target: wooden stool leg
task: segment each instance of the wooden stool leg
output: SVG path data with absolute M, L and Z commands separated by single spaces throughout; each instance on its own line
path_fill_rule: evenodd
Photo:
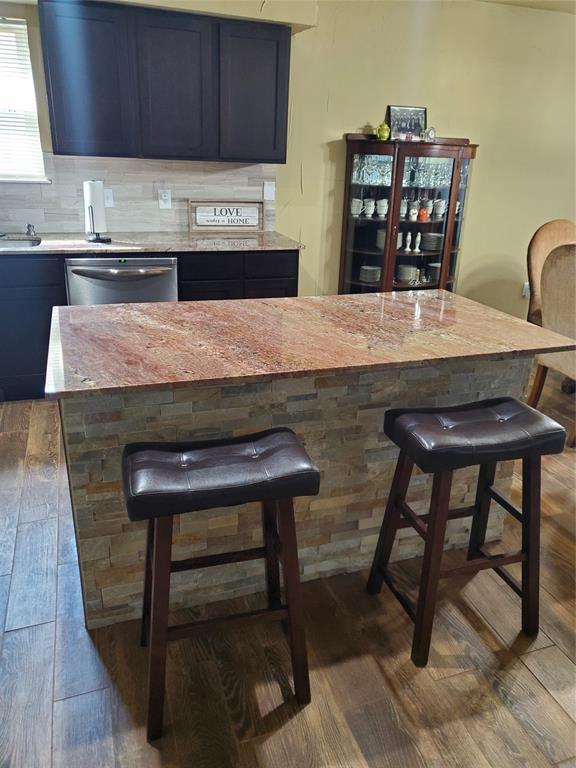
M 445 471 L 434 475 L 433 485 L 425 548 L 415 620 L 415 626 L 411 658 L 416 666 L 425 666 L 428 660 L 436 599 L 448 513 L 452 480 L 452 471 Z
M 283 499 L 278 502 L 278 517 L 287 608 L 288 608 L 290 641 L 295 693 L 298 703 L 303 704 L 309 703 L 311 699 L 302 603 L 297 544 L 293 505 L 293 499 Z
M 281 596 L 279 563 L 276 548 L 276 544 L 278 536 L 277 523 L 277 506 L 276 502 L 262 502 L 262 517 L 263 539 L 264 546 L 266 550 L 265 567 L 268 601 L 268 607 L 272 609 L 280 608 L 281 604 Z
M 540 506 L 541 484 L 541 456 L 523 459 L 522 519 L 522 551 L 528 558 L 522 562 L 522 629 L 528 636 L 535 636 L 539 630 L 539 560 L 540 538 Z
M 570 448 L 576 448 L 576 423 L 574 422 L 569 430 L 566 442 L 566 446 Z
M 480 466 L 475 503 L 476 510 L 472 522 L 468 552 L 468 559 L 472 559 L 479 556 L 479 548 L 484 546 L 489 515 L 491 499 L 488 493 L 488 488 L 493 485 L 496 471 L 496 464 L 485 464 Z
M 401 516 L 399 502 L 404 501 L 407 493 L 413 467 L 413 463 L 405 452 L 400 452 L 386 507 L 378 541 L 367 585 L 367 591 L 371 594 L 376 594 L 380 592 L 383 581 L 383 571 L 387 566 L 393 546 L 397 529 Z
M 165 688 L 165 679 L 169 602 L 173 516 L 154 519 L 154 544 L 152 560 L 152 580 L 149 643 L 148 698 L 147 739 L 151 741 L 161 737 L 162 731 Z
M 141 627 L 140 644 L 143 648 L 148 645 L 152 583 L 152 558 L 154 543 L 154 519 L 148 521 L 145 561 L 144 589 Z
M 532 407 L 536 408 L 540 398 L 549 369 L 547 367 L 538 364 L 537 366 L 531 391 L 527 399 L 527 403 Z

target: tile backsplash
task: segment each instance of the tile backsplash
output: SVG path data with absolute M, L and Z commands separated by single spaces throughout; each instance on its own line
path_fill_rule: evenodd
M 57 156 L 47 153 L 45 157 L 46 177 L 52 180 L 52 184 L 16 183 L 0 182 L 0 231 L 21 232 L 31 222 L 39 234 L 84 232 L 83 181 L 89 179 L 103 179 L 106 188 L 112 188 L 115 207 L 106 209 L 108 232 L 153 232 L 160 231 L 183 232 L 188 230 L 187 200 L 192 199 L 213 199 L 227 201 L 263 201 L 263 185 L 265 181 L 275 181 L 275 166 L 201 162 L 137 159 Z M 274 230 L 275 218 L 275 200 L 265 200 L 264 205 L 264 230 Z M 159 210 L 158 189 L 170 189 L 172 194 L 172 209 Z

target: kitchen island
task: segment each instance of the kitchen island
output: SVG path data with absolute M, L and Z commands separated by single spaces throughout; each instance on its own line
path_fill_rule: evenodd
M 398 451 L 382 432 L 384 412 L 390 407 L 446 405 L 504 395 L 522 396 L 534 354 L 575 348 L 568 339 L 448 292 L 432 290 L 377 294 L 232 301 L 57 307 L 53 313 L 45 394 L 59 400 L 81 569 L 87 627 L 95 627 L 139 617 L 141 603 L 146 523 L 130 523 L 124 508 L 121 481 L 121 453 L 125 443 L 148 440 L 194 440 L 239 435 L 278 426 L 289 426 L 300 436 L 322 472 L 320 496 L 295 502 L 303 579 L 366 568 L 371 561 Z M 189 514 L 175 519 L 173 557 L 180 558 L 258 545 L 261 511 L 253 504 Z M 172 575 L 172 598 L 175 608 L 264 590 L 263 563 L 252 562 Z M 464 506 L 473 502 L 476 470 L 456 471 L 451 505 Z M 406 559 L 421 553 L 422 541 L 412 529 L 404 529 L 398 537 L 392 559 Z M 417 473 L 409 495 L 417 512 L 425 511 L 430 479 Z M 460 546 L 467 541 L 470 519 L 450 521 L 446 546 Z M 489 532 L 491 539 L 498 538 L 502 515 L 494 511 Z M 500 468 L 500 484 L 509 484 L 512 468 L 507 464 Z

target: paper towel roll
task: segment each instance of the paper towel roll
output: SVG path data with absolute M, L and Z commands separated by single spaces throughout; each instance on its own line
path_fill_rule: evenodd
M 85 229 L 86 233 L 103 233 L 107 232 L 104 197 L 104 185 L 103 181 L 92 180 L 83 182 L 83 187 L 85 214 Z

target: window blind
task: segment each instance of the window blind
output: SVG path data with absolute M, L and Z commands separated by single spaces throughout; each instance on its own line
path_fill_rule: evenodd
M 26 20 L 0 18 L 0 180 L 15 179 L 31 180 L 44 178 L 45 172 L 40 140 L 36 101 L 31 65 Z

